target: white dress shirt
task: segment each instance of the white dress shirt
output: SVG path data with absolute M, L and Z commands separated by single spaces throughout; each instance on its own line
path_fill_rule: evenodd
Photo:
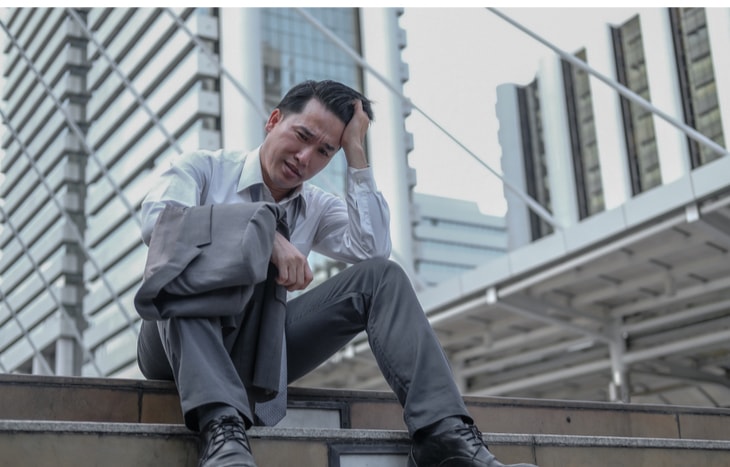
M 288 222 L 291 232 L 290 241 L 305 256 L 314 251 L 334 259 L 350 263 L 375 257 L 389 257 L 391 250 L 389 223 L 389 210 L 385 200 L 377 188 L 370 168 L 360 169 L 347 168 L 347 191 L 345 200 L 306 182 L 288 197 L 278 203 L 286 209 Z M 258 148 L 250 152 L 218 150 L 200 150 L 180 155 L 161 175 L 159 180 L 144 200 L 141 208 L 143 241 L 148 244 L 158 215 L 166 204 L 192 206 L 250 202 L 258 189 L 260 200 L 274 202 L 272 195 L 263 182 Z

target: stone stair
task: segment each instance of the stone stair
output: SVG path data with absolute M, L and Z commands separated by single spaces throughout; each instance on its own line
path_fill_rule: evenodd
M 0 375 L 0 467 L 91 466 L 195 467 L 197 460 L 197 436 L 183 426 L 177 394 L 173 385 L 167 382 L 114 379 Z M 617 466 L 648 467 L 730 466 L 730 409 L 483 397 L 477 398 L 466 397 L 466 401 L 492 451 L 504 462 L 533 462 L 543 467 L 613 467 Z M 391 393 L 310 389 L 292 387 L 289 394 L 289 413 L 277 427 L 250 429 L 249 434 L 259 467 L 404 467 L 409 441 L 401 416 L 401 410 Z

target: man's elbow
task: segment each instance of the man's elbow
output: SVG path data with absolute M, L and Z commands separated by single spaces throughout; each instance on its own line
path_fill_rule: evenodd
M 149 246 L 151 239 L 151 233 L 152 235 L 151 229 L 147 229 L 146 226 L 143 225 L 141 229 L 141 238 L 145 245 Z
M 389 238 L 380 245 L 376 244 L 371 253 L 372 258 L 381 258 L 388 259 L 392 252 L 392 244 Z
M 149 247 L 153 232 L 157 219 L 164 207 L 164 205 L 160 205 L 153 203 L 143 203 L 140 211 L 141 227 L 140 231 L 143 242 Z

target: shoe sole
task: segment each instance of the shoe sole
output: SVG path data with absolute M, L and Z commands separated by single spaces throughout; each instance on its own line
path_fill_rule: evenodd
M 450 459 L 443 461 L 437 465 L 433 464 L 426 466 L 419 466 L 415 461 L 412 454 L 409 454 L 407 467 L 473 467 L 474 465 L 473 461 L 468 459 Z

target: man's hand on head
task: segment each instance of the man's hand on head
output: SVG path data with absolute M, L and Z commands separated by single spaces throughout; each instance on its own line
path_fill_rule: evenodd
M 355 168 L 364 168 L 368 166 L 367 160 L 364 147 L 365 143 L 365 137 L 371 120 L 363 109 L 361 99 L 356 99 L 353 104 L 354 108 L 354 113 L 352 118 L 344 130 L 341 139 L 341 146 L 344 151 L 348 166 Z
M 313 279 L 313 274 L 310 268 L 306 257 L 280 233 L 276 232 L 272 251 L 271 262 L 277 267 L 279 274 L 276 280 L 278 284 L 285 286 L 289 291 L 302 290 L 308 286 Z

